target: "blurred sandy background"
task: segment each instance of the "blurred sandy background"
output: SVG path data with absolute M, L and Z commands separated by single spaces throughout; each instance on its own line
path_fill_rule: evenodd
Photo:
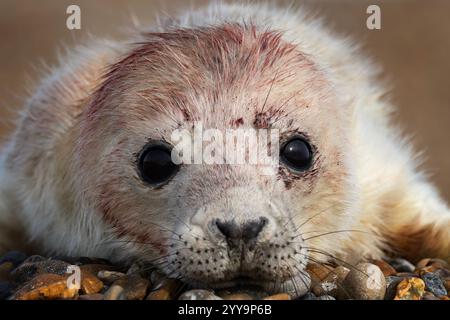
M 356 40 L 366 43 L 366 51 L 382 65 L 393 86 L 391 97 L 398 107 L 396 118 L 408 134 L 413 134 L 416 147 L 424 151 L 427 158 L 425 166 L 445 197 L 450 201 L 450 151 L 448 139 L 450 120 L 450 15 L 450 1 L 444 0 L 333 0 L 315 0 L 307 3 L 327 18 L 332 28 L 353 35 Z M 29 79 L 37 79 L 36 66 L 40 66 L 43 61 L 51 65 L 55 60 L 57 51 L 64 44 L 69 45 L 78 43 L 88 34 L 113 36 L 122 28 L 131 25 L 131 13 L 143 21 L 153 21 L 157 12 L 173 13 L 190 6 L 199 6 L 207 1 L 115 0 L 0 0 L 0 141 L 4 139 L 14 126 L 4 121 L 12 118 L 10 110 L 18 110 Z M 366 9 L 369 4 L 379 4 L 382 12 L 382 30 L 372 31 L 365 28 Z M 82 13 L 82 30 L 68 31 L 65 26 L 66 8 L 71 4 L 80 5 Z

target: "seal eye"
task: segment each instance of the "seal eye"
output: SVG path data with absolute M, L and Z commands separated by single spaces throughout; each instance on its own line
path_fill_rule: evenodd
M 146 182 L 153 185 L 162 183 L 168 180 L 175 175 L 178 170 L 179 166 L 173 163 L 171 157 L 171 150 L 169 146 L 163 145 L 150 145 L 144 149 L 140 156 L 139 161 L 139 169 L 142 179 Z
M 294 138 L 289 141 L 281 148 L 280 155 L 281 162 L 285 164 L 289 168 L 295 171 L 304 171 L 308 169 L 311 165 L 312 161 L 312 153 L 311 146 L 306 141 L 301 138 Z

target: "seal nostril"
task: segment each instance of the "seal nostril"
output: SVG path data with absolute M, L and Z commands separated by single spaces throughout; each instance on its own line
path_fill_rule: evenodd
M 245 239 L 248 240 L 255 239 L 260 233 L 268 222 L 268 218 L 260 217 L 260 219 L 256 221 L 252 221 L 244 225 L 243 231 L 242 233 Z
M 254 220 L 243 224 L 239 226 L 234 222 L 222 221 L 218 219 L 214 222 L 218 230 L 226 239 L 230 246 L 237 246 L 241 240 L 247 243 L 254 243 L 255 240 L 261 232 L 268 222 L 268 218 L 261 217 L 257 220 Z
M 220 220 L 216 220 L 216 222 L 215 223 L 219 231 L 227 238 L 232 238 L 236 232 L 232 229 L 236 229 L 236 227 L 234 223 L 227 222 L 223 222 Z

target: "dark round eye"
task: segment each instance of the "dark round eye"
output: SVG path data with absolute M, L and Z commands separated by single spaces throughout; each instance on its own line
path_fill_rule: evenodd
M 312 154 L 311 146 L 304 140 L 300 138 L 294 138 L 289 141 L 281 148 L 280 152 L 280 156 L 281 162 L 285 164 L 289 168 L 295 171 L 303 171 L 307 170 L 311 165 L 313 152 Z
M 144 149 L 140 156 L 139 161 L 139 169 L 142 179 L 146 182 L 150 184 L 160 184 L 168 180 L 174 176 L 178 170 L 179 166 L 173 163 L 171 157 L 171 150 L 169 146 L 163 145 L 150 145 Z

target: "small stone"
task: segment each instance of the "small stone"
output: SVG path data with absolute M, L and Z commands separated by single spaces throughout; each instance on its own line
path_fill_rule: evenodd
M 389 263 L 397 272 L 410 272 L 410 273 L 414 272 L 415 268 L 415 267 L 412 263 L 405 259 L 400 258 L 397 258 L 390 260 Z
M 264 298 L 263 300 L 291 300 L 291 296 L 289 294 L 285 293 L 281 293 L 273 295 Z
M 246 293 L 234 293 L 230 294 L 222 296 L 223 299 L 226 300 L 254 300 L 254 297 Z
M 438 298 L 441 300 L 450 300 L 450 297 L 446 296 L 442 296 Z
M 445 278 L 443 282 L 445 289 L 446 287 L 447 292 L 450 293 L 450 278 L 446 278 L 446 280 Z
M 450 266 L 448 262 L 444 260 L 435 258 L 431 259 L 430 258 L 429 265 L 433 266 L 437 269 L 446 269 L 450 268 Z
M 135 262 L 137 263 L 133 263 L 127 271 L 126 274 L 129 275 L 138 275 L 143 278 L 148 279 L 150 279 L 152 275 L 155 271 L 148 263 L 144 262 Z M 165 278 L 165 275 L 161 277 Z M 149 282 L 153 283 L 155 282 L 151 281 Z
M 81 292 L 86 295 L 90 295 L 95 294 L 99 292 L 103 289 L 103 282 L 101 281 L 96 277 L 90 273 L 86 272 L 82 272 L 81 277 Z
M 440 300 L 440 299 L 431 293 L 429 292 L 425 292 L 423 296 L 422 295 L 422 300 Z
M 97 277 L 105 283 L 110 284 L 121 278 L 125 277 L 127 275 L 123 273 L 115 271 L 102 270 L 98 272 Z
M 140 275 L 141 272 L 144 267 L 144 265 L 143 263 L 135 262 L 137 263 L 133 263 L 127 271 L 126 275 L 132 275 L 136 274 Z
M 442 278 L 440 279 L 445 279 L 450 278 L 450 270 L 448 269 L 438 269 L 435 273 L 439 275 Z
M 386 288 L 385 300 L 392 300 L 395 298 L 397 291 L 397 286 L 403 279 L 402 277 L 394 276 L 388 276 L 390 277 L 386 277 Z
M 0 282 L 0 300 L 4 300 L 10 297 L 12 293 L 15 288 L 14 284 L 10 282 Z
M 435 266 L 429 265 L 431 266 L 427 266 L 419 269 L 414 270 L 416 271 L 414 272 L 420 276 L 422 276 L 427 273 L 432 273 L 438 270 L 437 269 Z
M 149 281 L 141 277 L 137 274 L 126 276 L 126 281 L 125 285 L 123 287 L 124 289 L 120 296 L 125 300 L 143 300 L 146 296 L 149 285 Z M 125 278 L 121 278 L 123 281 Z
M 104 300 L 104 296 L 103 294 L 95 293 L 97 294 L 81 295 L 78 298 L 78 300 Z
M 351 270 L 343 266 L 339 266 L 332 271 L 319 283 L 315 285 L 312 289 L 313 292 L 316 296 L 329 295 L 335 296 L 338 293 L 339 289 L 344 289 L 342 287 L 342 283 L 350 271 Z
M 11 278 L 11 272 L 14 268 L 14 264 L 11 262 L 2 262 L 4 263 L 0 264 L 0 281 L 9 281 Z
M 419 278 L 406 278 L 401 281 L 397 286 L 397 291 L 394 300 L 420 300 L 424 294 L 425 288 L 425 284 L 423 280 Z
M 186 291 L 186 292 L 182 294 L 179 298 L 179 300 L 221 300 L 223 299 L 215 295 L 212 291 L 208 290 L 199 289 L 195 289 L 195 290 Z
M 150 283 L 155 286 L 156 285 L 162 283 L 167 277 L 158 271 L 157 270 L 153 270 L 150 274 Z
M 82 272 L 87 272 L 91 274 L 99 276 L 98 275 L 98 273 L 101 271 L 108 271 L 121 272 L 122 270 L 123 269 L 117 266 L 100 264 L 87 264 L 85 265 L 81 265 L 80 268 Z
M 26 282 L 30 280 L 36 276 L 42 274 L 47 274 L 66 275 L 68 268 L 71 265 L 63 261 L 55 260 L 49 260 L 33 262 L 28 262 L 32 256 L 23 263 L 11 272 L 11 275 L 17 282 L 22 283 Z
M 152 288 L 152 292 L 148 295 L 146 299 L 149 300 L 172 300 L 176 298 L 176 296 L 182 285 L 183 284 L 179 281 L 175 279 L 165 278 L 166 279 L 162 280 L 158 283 Z
M 321 296 L 320 296 L 316 299 L 319 300 L 336 300 L 333 296 L 327 295 L 323 295 Z
M 333 271 L 333 268 L 325 265 L 313 263 L 307 265 L 306 270 L 310 276 L 313 286 L 318 283 L 325 279 L 328 274 L 332 271 Z
M 74 287 L 69 289 L 67 286 L 67 278 L 59 275 L 53 274 L 42 274 L 37 276 L 31 280 L 19 289 L 12 297 L 13 300 L 30 300 L 53 299 L 69 299 L 74 297 L 78 293 L 78 289 Z
M 341 287 L 346 289 L 344 290 L 339 290 L 339 296 L 344 299 L 349 297 L 353 299 L 362 300 L 380 300 L 384 298 L 386 287 L 386 283 L 384 275 L 379 267 L 370 263 L 360 263 L 354 268 L 352 268 L 343 282 Z
M 112 284 L 104 294 L 104 300 L 119 300 L 119 296 L 120 296 L 124 289 L 121 285 L 117 284 Z
M 0 265 L 6 262 L 10 262 L 11 263 L 16 267 L 20 265 L 22 263 L 27 259 L 27 255 L 24 253 L 17 251 L 10 251 L 2 256 L 1 258 L 0 256 Z
M 383 260 L 375 260 L 373 263 L 379 267 L 383 273 L 385 277 L 395 275 L 397 272 L 393 267 Z
M 427 291 L 429 291 L 438 297 L 447 295 L 447 291 L 441 279 L 437 274 L 433 273 L 424 273 L 421 278 L 425 283 L 425 287 Z
M 409 272 L 400 272 L 395 275 L 403 278 L 420 277 L 418 274 Z
M 309 292 L 307 293 L 299 299 L 302 300 L 317 300 L 317 297 L 311 292 Z
M 416 268 L 419 269 L 421 269 L 427 266 L 428 266 L 428 264 L 431 259 L 429 258 L 423 258 L 425 259 L 421 259 L 416 265 Z

